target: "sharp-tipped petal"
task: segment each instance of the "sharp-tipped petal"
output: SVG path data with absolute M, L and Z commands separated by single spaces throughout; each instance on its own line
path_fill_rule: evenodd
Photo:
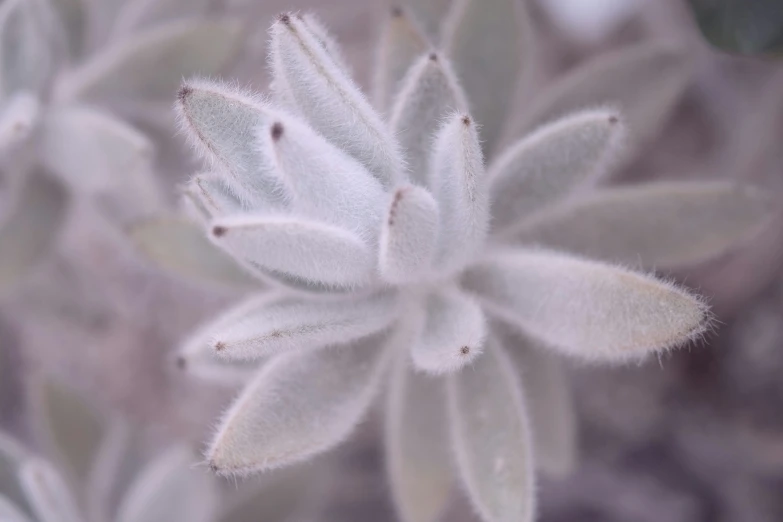
M 520 244 L 538 244 L 615 262 L 658 268 L 691 265 L 723 254 L 758 232 L 770 219 L 772 207 L 770 197 L 758 190 L 728 182 L 660 182 L 651 184 L 606 189 L 594 192 L 544 214 L 538 219 L 530 222 L 514 236 L 514 242 Z
M 496 321 L 492 325 L 498 339 L 521 376 L 531 427 L 536 467 L 555 478 L 564 478 L 576 468 L 578 458 L 576 417 L 570 389 L 562 363 L 554 358 L 554 354 L 547 353 L 507 325 Z
M 241 24 L 231 20 L 216 20 L 210 21 L 186 20 L 173 22 L 138 34 L 129 40 L 123 39 L 99 53 L 79 67 L 62 77 L 56 88 L 56 96 L 61 100 L 80 98 L 101 99 L 127 102 L 138 101 L 167 100 L 179 87 L 183 78 L 195 75 L 206 76 L 216 74 L 238 50 L 242 36 Z
M 388 349 L 382 337 L 375 336 L 350 345 L 321 350 L 279 356 L 267 364 L 225 415 L 217 434 L 206 454 L 211 467 L 220 474 L 248 474 L 289 465 L 321 453 L 340 443 L 351 433 L 368 408 L 378 389 L 387 361 Z
M 30 522 L 30 520 L 20 507 L 16 506 L 11 500 L 0 494 L 0 520 L 7 522 Z
M 184 84 L 180 89 L 176 106 L 179 114 L 180 125 L 197 151 L 218 170 L 218 174 L 225 174 L 225 182 L 241 200 L 260 206 L 265 209 L 282 207 L 289 197 L 284 183 L 280 180 L 274 160 L 261 151 L 258 143 L 257 128 L 276 119 L 277 114 L 261 101 L 250 95 L 223 85 L 206 82 L 192 81 Z
M 396 142 L 385 127 L 381 119 L 351 79 L 330 57 L 306 23 L 295 15 L 285 14 L 271 27 L 271 59 L 274 81 L 284 84 L 299 110 L 315 130 L 359 161 L 385 186 L 392 186 L 400 177 L 401 165 Z
M 480 126 L 484 151 L 488 158 L 494 152 L 505 128 L 510 106 L 515 95 L 522 66 L 527 60 L 530 26 L 524 3 L 516 0 L 456 0 L 444 27 L 445 48 L 454 65 L 470 104 L 470 111 Z
M 407 357 L 400 353 L 391 378 L 386 409 L 385 441 L 387 470 L 396 507 L 402 522 L 436 522 L 447 503 L 453 479 L 451 456 L 448 446 L 448 436 L 444 382 L 440 379 L 414 371 Z
M 380 240 L 379 267 L 381 276 L 388 281 L 397 283 L 415 280 L 430 271 L 436 250 L 439 230 L 439 217 L 437 204 L 432 196 L 424 189 L 409 185 L 397 189 L 392 197 L 387 216 L 382 228 Z
M 193 223 L 177 218 L 155 218 L 140 222 L 133 226 L 129 233 L 132 241 L 142 255 L 160 268 L 175 275 L 199 282 L 206 282 L 238 288 L 258 288 L 262 283 L 254 278 L 235 261 L 211 243 L 202 229 Z
M 346 230 L 321 223 L 292 217 L 272 217 L 238 216 L 231 218 L 223 218 L 213 222 L 211 237 L 214 243 L 245 263 L 270 271 L 286 274 L 309 281 L 340 287 L 354 287 L 369 283 L 374 277 L 376 270 L 376 261 L 371 248 L 356 235 Z
M 591 61 L 569 73 L 551 87 L 532 109 L 525 119 L 529 129 L 571 111 L 608 104 L 617 107 L 623 114 L 634 143 L 643 143 L 655 135 L 671 113 L 687 85 L 690 74 L 689 62 L 684 48 L 670 43 L 655 42 L 642 44 L 606 54 Z
M 25 0 L 6 0 L 0 6 L 0 95 L 9 96 L 19 90 L 31 91 L 37 94 L 42 90 L 44 80 L 48 76 L 52 58 L 48 40 L 41 35 L 47 34 L 39 4 Z
M 16 147 L 28 138 L 37 124 L 40 114 L 40 103 L 37 97 L 31 92 L 24 91 L 14 94 L 0 109 L 0 154 L 4 154 Z
M 484 315 L 477 303 L 472 299 L 457 291 L 432 292 L 427 298 L 425 312 L 426 318 L 421 336 L 413 345 L 412 352 L 413 362 L 418 369 L 432 374 L 441 374 L 456 371 L 470 363 L 483 352 L 486 333 L 486 323 Z
M 416 59 L 427 51 L 430 46 L 423 34 L 409 16 L 407 10 L 398 7 L 392 9 L 391 15 L 385 24 L 379 44 L 373 89 L 376 106 L 382 111 L 387 111 L 391 109 L 404 78 Z
M 210 477 L 202 470 L 194 469 L 195 455 L 186 447 L 173 447 L 147 465 L 136 478 L 125 495 L 117 511 L 116 522 L 161 522 L 176 521 L 209 522 L 215 516 L 218 501 L 216 488 Z
M 391 118 L 391 126 L 405 151 L 409 176 L 415 183 L 426 186 L 428 180 L 427 170 L 430 150 L 436 134 L 447 117 L 455 112 L 467 110 L 467 101 L 445 56 L 432 52 L 423 55 L 416 61 L 402 83 L 393 108 Z
M 332 345 L 352 342 L 377 333 L 390 325 L 396 317 L 397 307 L 395 296 L 391 294 L 380 294 L 365 298 L 360 298 L 339 303 L 287 300 L 270 304 L 257 312 L 225 326 L 213 332 L 212 345 L 218 355 L 229 359 L 252 360 L 305 349 L 322 348 Z
M 20 467 L 19 474 L 19 480 L 30 502 L 31 507 L 39 522 L 78 522 L 82 519 L 77 510 L 75 502 L 63 478 L 49 462 L 38 458 L 31 458 Z
M 486 310 L 516 325 L 549 346 L 566 354 L 586 360 L 605 361 L 623 361 L 642 358 L 652 353 L 681 345 L 701 335 L 708 326 L 709 318 L 706 306 L 694 296 L 673 285 L 645 275 L 602 263 L 555 252 L 519 250 L 502 253 L 470 269 L 464 277 L 464 285 L 479 296 Z
M 544 126 L 503 153 L 492 166 L 489 175 L 491 191 L 494 232 L 499 233 L 517 224 L 527 216 L 557 203 L 588 183 L 593 182 L 605 173 L 618 151 L 625 135 L 625 129 L 618 112 L 610 109 L 598 109 L 576 113 Z
M 505 521 L 531 522 L 535 514 L 533 459 L 529 423 L 521 388 L 517 378 L 512 372 L 512 363 L 497 344 L 492 343 L 487 351 L 469 368 L 448 377 L 448 408 L 451 426 L 452 441 L 460 476 L 472 504 L 485 522 Z
M 17 197 L 9 214 L 5 215 L 0 224 L 0 293 L 6 291 L 21 280 L 31 270 L 38 266 L 47 253 L 53 248 L 66 215 L 68 197 L 63 185 L 34 170 L 27 173 L 20 193 Z
M 440 268 L 450 270 L 461 268 L 468 259 L 472 258 L 486 237 L 489 221 L 489 205 L 486 175 L 476 125 L 469 116 L 456 113 L 449 118 L 438 133 L 432 154 L 430 185 L 439 205 L 441 230 L 437 263 Z

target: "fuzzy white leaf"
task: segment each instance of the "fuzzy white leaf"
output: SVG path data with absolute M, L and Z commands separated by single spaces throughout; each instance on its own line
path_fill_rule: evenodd
M 455 0 L 444 28 L 444 41 L 447 54 L 451 59 L 470 104 L 470 112 L 480 126 L 484 151 L 488 158 L 495 150 L 505 128 L 510 105 L 514 99 L 523 63 L 527 61 L 530 26 L 524 3 L 517 0 Z
M 0 293 L 6 291 L 33 269 L 38 266 L 47 253 L 53 248 L 66 215 L 68 196 L 63 186 L 37 171 L 27 172 L 21 191 L 9 213 L 3 217 L 0 228 Z
M 383 203 L 386 197 L 381 183 L 375 178 L 357 161 L 325 140 L 299 119 L 280 114 L 274 122 L 266 122 L 258 128 L 258 142 L 263 153 L 275 161 L 280 175 L 291 194 L 291 211 L 302 216 L 331 224 L 354 232 L 364 239 L 374 241 L 378 234 Z
M 277 174 L 275 162 L 260 151 L 256 132 L 258 127 L 276 117 L 265 103 L 251 95 L 222 85 L 208 82 L 191 81 L 184 84 L 178 94 L 177 110 L 179 114 L 180 126 L 186 133 L 196 150 L 221 173 L 225 173 L 224 181 L 241 200 L 263 208 L 277 208 L 283 205 L 288 196 Z
M 15 148 L 29 137 L 38 122 L 40 114 L 40 101 L 32 92 L 22 91 L 15 94 L 4 103 L 0 110 L 0 154 L 5 155 L 6 152 Z
M 196 75 L 207 76 L 217 73 L 238 50 L 242 35 L 241 24 L 230 20 L 209 21 L 177 21 L 139 34 L 128 40 L 122 40 L 99 53 L 90 60 L 62 77 L 56 88 L 57 99 L 66 100 L 81 98 L 133 101 L 167 100 L 176 92 L 183 78 Z
M 673 285 L 639 273 L 570 255 L 552 252 L 515 250 L 503 253 L 470 269 L 463 278 L 465 286 L 479 295 L 486 310 L 520 327 L 534 337 L 565 354 L 587 360 L 604 361 L 624 361 L 641 358 L 652 353 L 681 345 L 701 335 L 707 327 L 709 318 L 706 306 L 694 296 Z
M 28 0 L 6 0 L 0 4 L 0 95 L 10 96 L 19 89 L 39 93 L 48 74 L 51 63 L 51 53 L 48 46 L 48 40 L 41 35 L 46 34 L 45 27 L 36 3 Z
M 542 127 L 507 150 L 494 162 L 489 174 L 491 189 L 493 220 L 492 224 L 495 231 L 500 232 L 513 226 L 529 215 L 550 206 L 567 197 L 580 188 L 600 178 L 611 164 L 625 136 L 624 127 L 617 112 L 609 109 L 596 109 L 573 114 Z
M 474 300 L 455 290 L 430 293 L 426 299 L 425 312 L 426 318 L 421 336 L 412 346 L 412 356 L 414 364 L 419 370 L 436 375 L 457 371 L 474 360 L 483 352 L 486 333 L 486 323 L 483 312 Z
M 406 0 L 412 13 L 412 17 L 421 24 L 423 29 L 432 42 L 438 43 L 440 34 L 442 21 L 447 18 L 448 12 L 454 0 Z
M 87 7 L 84 0 L 52 0 L 50 3 L 59 18 L 59 25 L 61 30 L 71 58 L 76 59 L 81 57 L 85 42 L 87 30 Z
M 388 281 L 395 283 L 414 281 L 429 271 L 435 254 L 439 230 L 439 221 L 438 206 L 431 194 L 425 190 L 416 186 L 406 185 L 396 190 L 392 198 L 388 213 L 381 232 L 379 259 L 380 274 Z
M 397 307 L 395 295 L 383 293 L 365 298 L 358 298 L 337 304 L 328 301 L 316 302 L 309 300 L 286 300 L 274 302 L 252 314 L 214 331 L 211 344 L 217 353 L 227 359 L 252 360 L 312 348 L 324 348 L 331 345 L 347 343 L 375 334 L 388 327 L 396 317 Z
M 527 130 L 572 111 L 609 104 L 619 109 L 623 115 L 633 139 L 633 143 L 640 144 L 654 136 L 665 122 L 681 96 L 689 81 L 690 67 L 685 48 L 666 42 L 646 43 L 605 54 L 572 71 L 547 90 L 545 95 L 537 102 L 525 119 Z
M 577 464 L 577 435 L 576 416 L 569 385 L 564 369 L 560 361 L 556 360 L 554 354 L 544 352 L 542 348 L 501 322 L 493 322 L 492 327 L 505 351 L 514 363 L 514 367 L 521 376 L 531 427 L 536 467 L 555 478 L 562 478 L 573 472 Z
M 2 494 L 0 494 L 0 519 L 4 522 L 30 522 L 30 520 L 24 512 L 9 499 Z
M 237 288 L 257 289 L 262 283 L 240 267 L 238 263 L 213 245 L 208 239 L 205 232 L 193 223 L 177 218 L 156 218 L 143 221 L 133 226 L 129 232 L 130 238 L 141 254 L 160 268 L 173 274 L 199 282 L 213 283 Z
M 470 368 L 448 376 L 448 409 L 451 422 L 452 441 L 460 475 L 472 504 L 485 522 L 532 522 L 535 514 L 534 477 L 529 422 L 520 384 L 511 370 L 511 360 L 493 340 L 483 355 Z
M 371 248 L 357 236 L 348 231 L 325 224 L 291 217 L 238 216 L 214 220 L 211 235 L 213 242 L 248 265 L 301 278 L 307 281 L 340 287 L 353 287 L 369 283 L 374 277 L 376 270 L 376 262 Z
M 270 57 L 274 80 L 286 85 L 298 108 L 315 130 L 359 161 L 386 187 L 394 185 L 401 175 L 401 162 L 399 157 L 398 146 L 380 118 L 348 75 L 330 57 L 320 44 L 318 38 L 299 17 L 286 13 L 271 27 L 271 50 Z
M 325 52 L 339 68 L 349 74 L 351 69 L 343 54 L 338 42 L 329 32 L 325 25 L 311 12 L 301 14 L 301 20 L 324 50 Z
M 467 111 L 467 101 L 445 56 L 433 52 L 421 56 L 414 64 L 402 83 L 394 104 L 391 119 L 391 125 L 406 154 L 408 173 L 416 184 L 427 186 L 429 153 L 435 137 L 447 117 L 457 111 Z
M 185 195 L 196 204 L 201 216 L 204 220 L 219 216 L 235 214 L 242 212 L 243 208 L 242 202 L 232 194 L 222 175 L 212 172 L 195 175 L 187 184 L 184 190 Z
M 430 44 L 413 21 L 406 10 L 399 8 L 393 8 L 390 16 L 386 22 L 381 37 L 377 53 L 375 74 L 373 88 L 375 105 L 382 111 L 387 111 L 391 109 L 402 82 L 411 67 L 417 58 L 429 50 Z
M 62 477 L 52 465 L 46 461 L 38 458 L 32 458 L 20 466 L 19 475 L 20 483 L 30 502 L 31 507 L 39 522 L 80 522 L 81 518 L 78 512 L 75 502 Z
M 758 190 L 728 182 L 659 182 L 650 184 L 606 189 L 589 194 L 544 214 L 524 226 L 514 237 L 514 241 L 523 244 L 538 244 L 615 262 L 658 268 L 691 265 L 723 254 L 760 231 L 770 218 L 773 207 L 771 197 Z
M 441 379 L 413 371 L 408 358 L 400 353 L 391 378 L 386 409 L 385 442 L 387 469 L 395 505 L 403 522 L 435 522 L 446 505 L 452 485 L 453 475 L 448 440 L 445 390 Z
M 486 175 L 476 125 L 468 116 L 457 113 L 449 117 L 438 134 L 432 154 L 430 185 L 439 205 L 441 229 L 437 259 L 437 264 L 441 269 L 452 270 L 458 269 L 474 256 L 484 241 L 489 224 L 489 205 Z
M 255 380 L 250 384 L 226 414 L 206 456 L 212 468 L 220 474 L 247 474 L 284 466 L 301 461 L 323 452 L 338 444 L 348 436 L 366 412 L 380 385 L 389 348 L 379 335 L 352 344 L 328 349 L 279 356 L 266 365 Z
M 211 478 L 205 471 L 192 468 L 196 457 L 185 447 L 173 447 L 149 464 L 134 481 L 118 509 L 116 520 L 120 522 L 168 522 L 172 521 L 209 522 L 217 510 L 217 491 Z

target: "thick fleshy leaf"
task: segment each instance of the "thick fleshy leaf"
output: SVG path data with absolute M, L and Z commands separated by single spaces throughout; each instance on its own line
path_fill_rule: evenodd
M 5 292 L 39 264 L 49 251 L 53 248 L 66 215 L 68 197 L 63 186 L 37 171 L 27 172 L 20 191 L 9 214 L 5 215 L 0 223 L 0 244 L 4 246 L 0 251 L 0 293 Z
M 331 35 L 326 27 L 313 13 L 308 12 L 301 15 L 301 20 L 324 50 L 329 57 L 334 61 L 337 66 L 347 73 L 350 73 L 351 69 L 345 58 L 337 40 Z
M 514 237 L 514 243 L 527 245 L 536 244 L 620 263 L 657 268 L 691 265 L 721 255 L 759 231 L 770 219 L 773 201 L 759 190 L 727 182 L 660 182 L 651 184 L 605 189 L 589 194 L 544 214 L 526 224 Z
M 315 130 L 340 149 L 345 151 L 359 161 L 386 187 L 394 185 L 401 175 L 401 163 L 396 142 L 380 118 L 348 75 L 329 55 L 320 43 L 318 38 L 301 18 L 292 14 L 283 14 L 271 28 L 271 47 L 270 58 L 274 81 L 284 84 L 297 107 Z
M 183 78 L 196 75 L 207 76 L 216 74 L 238 50 L 242 35 L 241 24 L 231 20 L 209 21 L 177 21 L 139 34 L 128 40 L 122 40 L 100 52 L 88 61 L 64 76 L 56 87 L 56 99 L 65 100 L 82 98 L 148 102 L 155 100 L 166 101 L 176 92 Z
M 398 283 L 413 281 L 430 271 L 436 250 L 439 230 L 439 219 L 438 206 L 431 194 L 422 188 L 407 185 L 397 189 L 392 197 L 387 216 L 382 228 L 380 240 L 379 267 L 382 277 L 388 281 Z
M 182 447 L 173 447 L 149 464 L 139 475 L 131 486 L 118 509 L 116 518 L 117 522 L 160 522 L 179 521 L 210 522 L 217 510 L 217 495 L 216 486 L 212 479 L 204 470 L 194 469 L 195 456 L 189 449 Z
M 88 21 L 87 18 L 87 7 L 84 0 L 53 0 L 49 2 L 58 16 L 60 28 L 72 59 L 79 59 L 82 55 L 86 38 Z
M 361 419 L 378 390 L 389 350 L 381 336 L 375 336 L 349 345 L 297 354 L 288 354 L 277 357 L 265 366 L 257 377 L 245 390 L 226 414 L 206 455 L 212 469 L 221 474 L 249 474 L 292 464 L 328 450 L 346 438 Z
M 521 375 L 528 413 L 531 420 L 531 428 L 536 467 L 555 478 L 563 478 L 575 469 L 577 461 L 577 431 L 575 411 L 567 377 L 560 361 L 556 360 L 554 354 L 544 352 L 542 348 L 523 336 L 508 325 L 496 321 L 492 324 L 493 332 L 498 333 L 498 340 L 514 363 L 514 367 Z
M 407 11 L 398 7 L 392 9 L 391 15 L 386 22 L 382 33 L 379 46 L 373 88 L 375 105 L 382 111 L 389 111 L 392 107 L 402 82 L 415 60 L 430 49 L 429 43 L 415 23 L 411 19 Z
M 74 478 L 84 482 L 93 466 L 105 432 L 104 421 L 96 410 L 73 390 L 54 381 L 44 380 L 39 391 L 39 407 L 46 439 L 53 447 Z
M 27 90 L 38 94 L 48 73 L 51 62 L 51 54 L 46 34 L 45 25 L 35 2 L 27 0 L 6 0 L 0 4 L 0 95 L 9 96 L 19 90 Z
M 706 307 L 699 299 L 674 285 L 640 273 L 566 254 L 543 251 L 514 250 L 502 253 L 471 268 L 465 275 L 463 283 L 480 297 L 486 311 L 520 327 L 529 334 L 564 354 L 587 360 L 618 362 L 642 358 L 652 353 L 681 345 L 699 336 L 707 329 L 710 318 Z
M 448 443 L 448 424 L 444 384 L 441 379 L 413 371 L 406 354 L 399 354 L 390 383 L 386 408 L 385 440 L 387 471 L 395 504 L 402 522 L 435 522 L 447 503 L 453 479 L 453 474 Z
M 483 243 L 486 236 L 490 217 L 489 201 L 486 176 L 480 144 L 475 122 L 467 115 L 457 113 L 449 117 L 437 135 L 432 156 L 430 185 L 440 208 L 440 224 L 441 232 L 437 257 L 438 268 L 449 270 L 459 269 L 474 256 Z
M 235 261 L 211 243 L 202 229 L 195 224 L 179 218 L 156 218 L 139 222 L 130 229 L 130 238 L 141 254 L 161 269 L 197 282 L 214 283 L 237 288 L 258 289 L 262 282 L 254 278 Z
M 9 499 L 2 494 L 0 494 L 0 520 L 7 522 L 30 522 L 30 520 L 24 512 Z
M 224 181 L 240 199 L 255 206 L 274 208 L 282 206 L 288 196 L 284 184 L 280 181 L 275 160 L 262 153 L 259 149 L 257 130 L 261 125 L 275 119 L 276 115 L 266 104 L 251 94 L 224 85 L 201 81 L 189 81 L 180 88 L 176 107 L 179 114 L 180 126 L 196 150 L 203 157 L 224 177 Z
M 32 514 L 27 497 L 20 484 L 18 478 L 19 467 L 29 456 L 24 448 L 9 436 L 0 430 L 0 492 L 11 502 L 22 509 L 25 514 Z
M 486 321 L 480 307 L 474 300 L 456 290 L 433 292 L 427 296 L 425 308 L 426 318 L 421 336 L 413 343 L 412 356 L 414 364 L 418 370 L 437 375 L 456 371 L 469 364 L 483 352 L 486 333 Z
M 608 104 L 619 109 L 627 124 L 632 140 L 638 146 L 653 137 L 667 120 L 688 84 L 690 73 L 689 59 L 684 48 L 669 42 L 657 42 L 640 44 L 602 55 L 573 70 L 550 87 L 531 109 L 525 119 L 527 130 L 572 111 Z
M 444 56 L 434 52 L 421 56 L 414 64 L 402 83 L 394 105 L 391 117 L 391 125 L 406 154 L 408 173 L 415 183 L 426 186 L 428 179 L 428 171 L 429 155 L 434 138 L 448 116 L 457 111 L 466 111 L 468 104 L 448 61 Z
M 79 514 L 73 497 L 61 475 L 49 462 L 38 458 L 32 458 L 22 464 L 19 473 L 19 481 L 29 500 L 31 508 L 39 522 L 80 522 L 82 518 Z
M 0 107 L 0 155 L 4 155 L 8 151 L 13 149 L 29 137 L 37 123 L 40 115 L 40 100 L 31 92 L 23 91 L 15 94 Z
M 376 260 L 370 247 L 356 235 L 346 230 L 317 222 L 290 217 L 236 216 L 216 220 L 212 225 L 211 238 L 215 244 L 248 265 L 310 281 L 338 287 L 353 287 L 368 283 L 374 278 L 376 270 Z
M 395 295 L 383 293 L 365 298 L 335 302 L 314 302 L 310 300 L 285 300 L 274 302 L 235 322 L 225 324 L 214 332 L 211 343 L 217 354 L 228 359 L 250 360 L 313 348 L 324 348 L 331 345 L 347 343 L 375 334 L 389 326 L 396 317 L 398 310 Z
M 448 409 L 451 422 L 452 441 L 460 475 L 472 504 L 485 522 L 530 522 L 534 519 L 535 509 L 533 459 L 528 417 L 519 381 L 511 371 L 512 363 L 500 347 L 493 341 L 486 352 L 469 368 L 448 377 Z
M 616 110 L 598 109 L 576 113 L 542 127 L 504 152 L 492 166 L 489 175 L 491 186 L 493 229 L 497 233 L 512 227 L 530 214 L 548 207 L 571 194 L 588 183 L 593 182 L 606 172 L 618 150 L 625 135 L 625 129 Z
M 497 147 L 506 124 L 510 106 L 514 98 L 522 68 L 528 57 L 530 22 L 523 3 L 516 0 L 454 0 L 454 5 L 444 27 L 444 43 L 447 54 L 451 59 L 470 104 L 470 113 L 481 127 L 482 143 L 486 157 L 490 157 Z
M 442 26 L 443 20 L 447 18 L 448 12 L 454 0 L 405 0 L 412 13 L 412 17 L 420 24 L 425 32 L 432 42 L 438 43 Z

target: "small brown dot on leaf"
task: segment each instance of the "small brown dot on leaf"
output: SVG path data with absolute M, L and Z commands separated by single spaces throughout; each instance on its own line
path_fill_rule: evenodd
M 471 120 L 469 116 L 464 116 L 462 119 L 462 123 L 466 126 L 470 126 L 471 122 Z
M 222 226 L 214 226 L 212 232 L 215 237 L 220 237 L 224 236 L 227 232 L 227 228 Z
M 460 349 L 460 353 L 463 355 L 467 355 L 470 353 L 470 349 L 468 346 L 464 346 Z
M 403 17 L 404 13 L 402 8 L 398 6 L 393 6 L 391 9 L 391 15 L 394 17 L 398 18 Z
M 221 342 L 217 342 L 215 345 L 215 350 L 218 351 L 223 351 L 226 347 L 225 343 Z
M 183 102 L 192 94 L 193 90 L 190 86 L 186 85 L 183 85 L 179 90 L 177 95 L 178 101 Z
M 187 363 L 186 359 L 182 356 L 178 356 L 175 361 L 176 367 L 181 370 L 185 369 L 187 365 Z
M 611 124 L 615 124 L 619 122 L 619 120 L 617 116 L 610 116 L 609 119 L 609 123 Z
M 437 53 L 433 52 L 429 54 L 429 60 L 434 62 L 438 62 L 438 57 Z
M 278 141 L 281 137 L 283 135 L 284 129 L 283 124 L 279 122 L 275 122 L 277 123 L 274 123 L 271 129 L 271 134 L 272 138 L 274 141 Z
M 280 15 L 279 20 L 284 24 L 289 25 L 291 21 L 290 17 L 291 16 L 287 13 Z

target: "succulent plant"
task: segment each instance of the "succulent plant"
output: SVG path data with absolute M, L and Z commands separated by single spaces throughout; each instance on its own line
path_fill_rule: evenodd
M 0 7 L 0 167 L 10 179 L 8 199 L 0 228 L 0 240 L 4 246 L 0 255 L 0 288 L 8 287 L 39 260 L 58 236 L 58 229 L 65 220 L 68 195 L 110 198 L 106 208 L 117 214 L 145 214 L 161 210 L 164 200 L 153 173 L 153 144 L 148 137 L 113 113 L 108 107 L 139 109 L 165 98 L 175 91 L 184 74 L 215 74 L 238 49 L 242 34 L 236 21 L 178 20 L 133 32 L 148 10 L 155 11 L 172 2 L 126 1 L 118 14 L 112 38 L 101 49 L 87 55 L 91 9 L 85 0 L 5 0 Z
M 637 140 L 646 139 L 683 89 L 683 64 L 676 50 L 658 45 L 636 48 L 601 60 L 568 76 L 526 112 L 527 137 L 499 149 L 520 70 L 520 48 L 530 36 L 521 3 L 511 0 L 459 0 L 453 4 L 442 32 L 442 51 L 431 48 L 415 23 L 397 8 L 382 39 L 374 109 L 351 79 L 336 42 L 311 15 L 283 14 L 270 28 L 270 66 L 273 76 L 268 99 L 211 80 L 186 81 L 176 102 L 183 130 L 211 168 L 193 177 L 184 189 L 184 202 L 193 219 L 156 219 L 140 224 L 133 232 L 140 249 L 166 267 L 257 293 L 194 334 L 181 351 L 180 365 L 215 381 L 249 383 L 223 418 L 205 456 L 218 474 L 242 475 L 290 465 L 328 450 L 347 438 L 382 388 L 387 392 L 386 443 L 391 488 L 403 521 L 433 521 L 446 503 L 453 479 L 452 458 L 474 508 L 487 521 L 530 520 L 535 516 L 534 468 L 562 474 L 572 468 L 576 451 L 574 420 L 564 374 L 553 353 L 604 364 L 639 360 L 696 339 L 709 327 L 710 315 L 703 300 L 670 282 L 627 267 L 641 263 L 660 268 L 692 263 L 724 252 L 758 229 L 767 217 L 766 199 L 757 191 L 726 182 L 672 182 L 603 188 L 597 184 L 623 157 L 627 120 Z M 641 83 L 655 99 L 641 108 L 627 103 L 640 93 L 618 92 L 618 78 Z M 609 105 L 618 94 L 620 108 Z

